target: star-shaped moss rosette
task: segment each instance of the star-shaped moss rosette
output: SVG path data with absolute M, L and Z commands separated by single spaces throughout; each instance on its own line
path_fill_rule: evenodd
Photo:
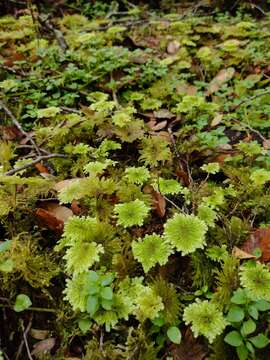
M 165 229 L 164 233 L 165 239 L 169 241 L 171 244 L 173 246 L 184 255 L 194 252 L 196 249 L 203 248 L 205 244 L 205 235 L 207 230 L 207 226 L 204 221 L 193 215 L 180 214 L 176 214 L 173 218 L 169 219 L 165 225 Z
M 137 240 L 139 241 L 132 241 L 132 249 L 135 260 L 136 259 L 141 263 L 145 272 L 148 272 L 154 265 L 158 264 L 163 265 L 167 263 L 169 255 L 172 253 L 172 248 L 169 242 L 162 237 L 156 234 L 147 235 L 142 239 Z
M 129 167 L 125 169 L 125 174 L 124 178 L 129 182 L 135 184 L 141 185 L 145 183 L 150 177 L 150 174 L 147 168 L 145 167 Z
M 183 318 L 186 324 L 187 325 L 191 323 L 191 328 L 193 332 L 195 337 L 202 335 L 206 337 L 211 344 L 216 337 L 221 334 L 226 327 L 227 323 L 221 311 L 212 303 L 206 300 L 201 302 L 196 302 L 192 304 L 185 308 Z
M 117 223 L 118 225 L 122 225 L 123 227 L 127 227 L 136 226 L 134 225 L 142 226 L 144 221 L 148 214 L 150 210 L 150 206 L 149 208 L 143 201 L 136 199 L 136 200 L 129 202 L 115 205 L 114 212 L 117 216 Z
M 63 258 L 66 260 L 66 267 L 67 271 L 71 273 L 76 274 L 86 271 L 96 262 L 100 260 L 99 253 L 104 253 L 104 249 L 102 245 L 94 242 L 88 243 L 79 242 L 69 248 Z
M 259 300 L 263 300 L 270 301 L 270 271 L 266 266 L 262 264 L 257 263 L 252 267 L 250 263 L 240 268 L 240 282 L 242 286 L 246 289 L 251 299 L 255 301 Z

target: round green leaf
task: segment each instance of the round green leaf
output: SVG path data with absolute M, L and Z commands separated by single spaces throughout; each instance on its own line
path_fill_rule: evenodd
M 247 298 L 246 293 L 244 289 L 239 289 L 235 291 L 231 299 L 231 301 L 232 303 L 240 305 L 241 304 L 245 304 L 247 300 Z
M 78 323 L 78 325 L 80 329 L 83 333 L 86 333 L 89 329 L 92 323 L 90 319 L 80 319 Z
M 269 343 L 270 342 L 268 338 L 263 334 L 258 334 L 258 335 L 249 339 L 254 346 L 259 349 L 261 349 L 267 346 Z
M 180 330 L 176 327 L 175 326 L 171 326 L 167 331 L 167 335 L 170 340 L 174 343 L 176 344 L 180 344 L 181 340 L 181 334 Z
M 12 272 L 12 271 L 14 267 L 14 263 L 12 259 L 7 259 L 1 262 L 0 263 L 0 271 L 7 272 Z
M 237 347 L 241 345 L 242 345 L 243 341 L 242 342 L 242 337 L 240 333 L 236 331 L 230 331 L 232 332 L 228 333 L 224 339 L 225 342 L 232 346 Z
M 244 360 L 248 359 L 248 351 L 246 347 L 244 346 L 246 345 L 242 345 L 236 348 L 236 349 L 239 360 Z
M 239 322 L 243 320 L 245 315 L 243 309 L 241 307 L 234 305 L 229 309 L 229 311 L 227 315 L 227 320 L 230 322 Z
M 113 301 L 112 300 L 102 299 L 101 300 L 101 305 L 103 308 L 103 309 L 107 310 L 111 310 L 113 303 Z
M 241 329 L 241 333 L 243 337 L 244 337 L 252 333 L 256 330 L 256 323 L 251 319 L 248 320 L 244 322 L 243 323 Z
M 113 296 L 113 292 L 111 288 L 109 287 L 106 287 L 102 288 L 102 289 L 100 294 L 102 298 L 108 300 L 112 300 Z
M 258 300 L 254 305 L 258 311 L 265 311 L 270 310 L 270 302 L 269 302 L 265 300 Z
M 258 320 L 259 315 L 258 312 L 257 307 L 256 309 L 255 305 L 250 305 L 248 308 L 248 312 L 249 314 L 253 319 Z
M 23 294 L 19 294 L 16 298 L 14 306 L 14 309 L 16 312 L 20 312 L 25 310 L 29 308 L 32 304 L 31 300 L 30 299 L 27 295 Z
M 92 317 L 95 314 L 99 307 L 99 305 L 98 298 L 94 296 L 89 296 L 87 300 L 87 311 Z

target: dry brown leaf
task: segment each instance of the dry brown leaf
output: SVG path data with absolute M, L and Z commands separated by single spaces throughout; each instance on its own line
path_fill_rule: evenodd
M 247 259 L 256 258 L 255 256 L 245 251 L 244 251 L 239 248 L 235 246 L 232 251 L 232 255 L 237 258 L 240 259 Z
M 220 70 L 219 72 L 212 80 L 209 84 L 206 94 L 208 96 L 219 90 L 221 86 L 227 82 L 233 77 L 235 73 L 235 69 L 231 67 L 228 67 L 230 68 Z
M 39 340 L 43 340 L 47 338 L 49 334 L 49 331 L 47 330 L 42 330 L 31 328 L 30 333 L 30 334 L 34 339 Z
M 35 216 L 36 216 L 40 225 L 48 228 L 53 231 L 60 232 L 64 231 L 63 230 L 64 224 L 73 214 L 72 210 L 65 206 L 61 205 L 57 202 L 47 201 L 45 201 L 37 208 L 35 212 Z
M 19 138 L 21 138 L 23 135 L 17 127 L 13 125 L 1 125 L 0 128 L 0 133 L 4 141 L 5 140 L 13 140 Z
M 156 125 L 151 127 L 151 130 L 154 131 L 158 131 L 164 129 L 167 125 L 167 121 L 166 120 L 156 123 Z
M 73 179 L 68 179 L 57 182 L 54 186 L 53 189 L 57 191 L 60 191 L 74 182 L 80 178 L 75 178 Z
M 268 228 L 264 228 L 258 229 L 252 232 L 249 239 L 243 244 L 242 249 L 242 250 L 252 254 L 256 247 L 260 249 L 262 254 L 259 260 L 262 262 L 266 262 L 270 260 L 270 227 L 266 227 Z
M 190 328 L 188 328 L 185 333 L 180 344 L 179 345 L 173 344 L 171 347 L 171 351 L 173 358 L 173 360 L 203 360 L 207 354 L 207 350 L 204 345 L 200 343 L 197 339 L 195 339 Z
M 44 174 L 44 173 L 49 174 L 50 172 L 48 168 L 41 163 L 38 163 L 34 165 L 37 170 L 41 173 Z
M 55 346 L 56 340 L 55 338 L 50 338 L 43 340 L 39 342 L 34 345 L 34 349 L 32 350 L 31 355 L 33 355 L 38 356 L 43 355 L 46 353 L 48 354 L 53 348 Z
M 270 148 L 270 140 L 269 139 L 265 139 L 263 142 L 263 145 L 264 149 L 269 150 Z
M 220 124 L 222 120 L 223 116 L 223 115 L 222 113 L 218 113 L 214 118 L 211 123 L 211 127 L 214 127 Z
M 175 54 L 178 51 L 180 47 L 180 43 L 176 40 L 173 40 L 169 42 L 167 46 L 167 53 L 173 55 L 171 54 Z
M 154 209 L 156 212 L 161 218 L 165 216 L 166 210 L 166 201 L 162 194 L 155 190 L 154 189 L 151 185 L 146 185 L 143 190 L 144 192 L 145 193 L 150 194 L 152 197 Z
M 160 118 L 163 119 L 170 119 L 175 117 L 176 115 L 169 111 L 170 110 L 164 109 L 160 109 L 158 110 L 153 112 L 154 117 L 158 119 Z

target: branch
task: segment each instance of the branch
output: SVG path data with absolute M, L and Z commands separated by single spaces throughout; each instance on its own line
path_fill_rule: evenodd
M 23 333 L 23 337 L 29 360 L 33 360 L 33 356 L 32 358 L 28 343 L 27 338 L 27 336 L 31 328 L 32 324 L 33 315 L 32 315 L 27 327 L 24 331 L 24 329 L 23 322 L 22 325 Z
M 43 155 L 38 157 L 32 161 L 26 164 L 20 166 L 11 170 L 10 170 L 3 175 L 7 176 L 10 176 L 18 172 L 34 165 L 44 160 L 47 160 L 53 158 L 66 158 L 69 156 L 62 154 L 50 154 L 48 155 Z
M 270 90 L 267 90 L 263 92 L 255 95 L 251 97 L 244 99 L 238 104 L 234 106 L 233 105 L 229 111 L 230 112 L 234 111 L 244 104 L 244 103 L 249 102 L 259 97 L 270 94 Z
M 11 111 L 5 104 L 1 99 L 0 101 L 0 106 L 10 118 L 11 119 L 13 123 L 17 128 L 28 140 L 33 146 L 39 155 L 40 155 L 40 150 L 31 136 L 29 136 L 27 132 L 25 132 L 21 125 L 15 117 Z
M 54 33 L 54 35 L 60 47 L 63 51 L 66 51 L 68 48 L 68 46 L 63 34 L 60 30 L 54 28 L 54 27 L 47 18 L 45 21 L 41 16 L 38 16 L 38 19 L 41 25 L 43 25 L 49 30 Z

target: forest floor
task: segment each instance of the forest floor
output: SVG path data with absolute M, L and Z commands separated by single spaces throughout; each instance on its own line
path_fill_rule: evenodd
M 270 359 L 270 269 L 270 106 L 270 14 L 257 5 L 257 15 L 240 10 L 231 15 L 201 5 L 177 8 L 164 12 L 129 4 L 126 9 L 100 2 L 80 8 L 72 5 L 46 12 L 29 4 L 0 19 L 0 320 L 0 359 L 11 360 L 27 359 L 142 360 L 183 360 Z

